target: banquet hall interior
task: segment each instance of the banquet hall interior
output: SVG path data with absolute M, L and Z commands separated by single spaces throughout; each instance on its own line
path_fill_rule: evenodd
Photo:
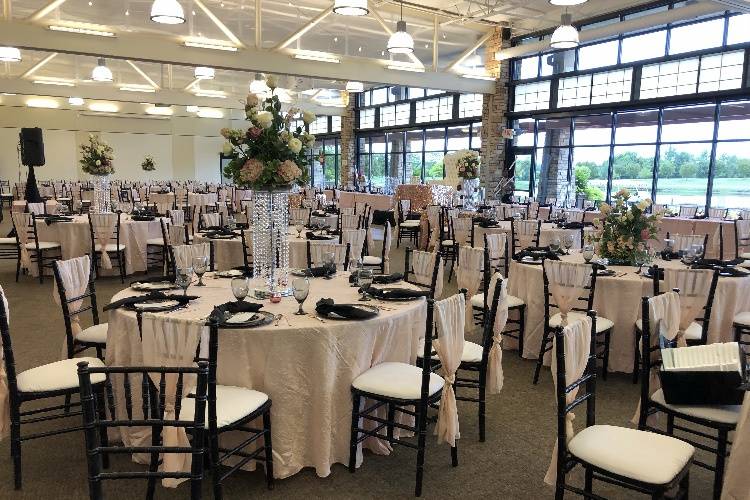
M 401 498 L 674 498 L 750 500 L 750 21 L 748 0 L 0 0 L 0 499 Z

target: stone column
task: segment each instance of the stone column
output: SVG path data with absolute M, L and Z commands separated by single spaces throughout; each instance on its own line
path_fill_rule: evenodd
M 340 153 L 339 178 L 339 186 L 344 189 L 349 184 L 354 185 L 356 180 L 356 145 L 355 126 L 356 124 L 355 101 L 356 94 L 350 98 L 341 116 Z
M 497 27 L 494 33 L 487 41 L 485 45 L 485 66 L 488 73 L 496 78 L 494 94 L 485 94 L 483 100 L 481 140 L 482 140 L 481 153 L 482 164 L 480 178 L 480 185 L 486 188 L 487 197 L 491 195 L 498 183 L 512 177 L 512 173 L 508 171 L 505 162 L 506 140 L 502 138 L 502 129 L 507 126 L 506 114 L 508 107 L 508 85 L 510 74 L 510 61 L 497 61 L 494 54 L 499 50 L 510 46 L 510 40 L 502 40 L 502 28 Z M 513 192 L 514 187 L 512 183 L 503 190 L 503 194 Z

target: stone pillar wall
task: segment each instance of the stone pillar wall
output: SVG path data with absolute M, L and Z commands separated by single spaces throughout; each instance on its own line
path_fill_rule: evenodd
M 569 158 L 570 151 L 568 147 L 558 147 L 568 145 L 570 140 L 570 129 L 547 129 L 545 136 L 545 141 L 540 170 L 539 188 L 537 196 L 538 201 L 545 203 L 548 198 L 553 198 L 557 201 L 561 202 L 570 197 L 572 192 L 572 182 L 568 182 Z
M 487 196 L 491 195 L 496 185 L 511 176 L 506 167 L 505 160 L 506 140 L 502 138 L 502 129 L 507 126 L 506 114 L 508 107 L 508 84 L 510 76 L 510 61 L 497 61 L 494 54 L 499 50 L 510 46 L 510 41 L 502 41 L 502 29 L 498 27 L 485 44 L 485 66 L 488 73 L 496 77 L 494 94 L 485 94 L 483 101 L 481 138 L 482 142 L 481 153 L 482 167 L 480 177 L 480 185 L 487 189 Z M 509 184 L 503 192 L 513 192 L 513 185 Z
M 356 154 L 356 138 L 355 134 L 356 118 L 355 108 L 356 94 L 351 96 L 341 118 L 340 151 L 339 178 L 339 187 L 344 188 L 351 184 L 353 186 L 356 181 L 356 167 L 357 163 Z

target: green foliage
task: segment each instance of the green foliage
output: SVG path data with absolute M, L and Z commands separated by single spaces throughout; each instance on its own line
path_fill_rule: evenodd
M 598 188 L 589 185 L 591 174 L 589 167 L 579 164 L 575 170 L 575 176 L 576 194 L 584 194 L 587 200 L 603 200 L 605 195 L 603 191 Z

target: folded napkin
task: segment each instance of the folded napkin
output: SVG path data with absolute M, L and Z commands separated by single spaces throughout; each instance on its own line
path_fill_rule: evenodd
M 583 229 L 584 225 L 584 223 L 580 222 L 561 222 L 563 223 L 558 223 L 558 227 L 564 229 Z
M 182 305 L 186 304 L 191 300 L 197 299 L 199 296 L 165 294 L 158 291 L 154 291 L 143 295 L 127 297 L 113 302 L 103 307 L 104 311 L 112 310 L 118 308 L 131 305 L 149 300 L 164 299 L 174 300 L 178 302 Z
M 312 240 L 329 241 L 334 238 L 330 237 L 332 236 L 322 235 L 315 235 L 313 232 L 310 231 L 306 232 L 306 236 L 307 240 Z
M 528 247 L 515 254 L 514 259 L 519 261 L 525 257 L 530 257 L 536 259 L 540 258 L 545 259 L 556 260 L 560 260 L 557 253 L 550 250 L 549 247 Z
M 326 266 L 315 267 L 302 270 L 305 274 L 305 276 L 312 277 L 327 277 L 336 273 L 335 269 L 325 267 Z
M 201 232 L 220 231 L 224 230 L 224 227 L 222 226 L 207 226 L 202 229 Z
M 131 215 L 131 220 L 136 221 L 151 221 L 155 220 L 155 217 L 153 216 Z
M 354 305 L 336 305 L 332 299 L 328 298 L 321 298 L 316 304 L 316 312 L 324 316 L 333 313 L 341 317 L 349 319 L 366 319 L 371 318 L 377 315 L 377 312 L 361 308 Z
M 403 280 L 403 273 L 396 273 L 381 275 L 373 275 L 373 284 L 389 284 L 398 282 Z M 357 277 L 357 273 L 355 270 L 349 277 L 349 282 L 356 285 Z
M 707 259 L 703 258 L 693 263 L 692 268 L 697 269 L 711 269 L 716 266 L 725 267 L 735 266 L 740 264 L 744 262 L 744 259 L 741 258 L 729 260 L 713 259 Z
M 323 217 L 327 216 L 327 212 L 326 212 L 322 210 L 316 210 L 311 212 L 312 215 L 315 216 L 319 217 Z
M 238 230 L 239 229 L 249 229 L 249 223 L 245 223 L 237 222 L 235 224 Z
M 426 297 L 431 293 L 428 291 L 400 288 L 391 288 L 387 289 L 371 287 L 367 291 L 368 294 L 376 298 L 383 299 L 395 299 L 419 297 Z
M 663 260 L 669 260 L 678 259 L 680 255 L 676 252 L 668 252 L 664 250 L 660 253 Z
M 69 222 L 73 221 L 73 218 L 71 217 L 62 216 L 58 215 L 47 215 L 49 216 L 45 216 L 45 221 L 47 225 L 50 225 L 54 223 L 63 222 Z
M 474 222 L 478 224 L 480 227 L 485 228 L 496 226 L 497 226 L 498 222 L 498 221 L 491 218 L 482 217 L 478 217 L 474 219 Z
M 209 321 L 218 323 L 224 320 L 229 314 L 229 316 L 240 313 L 257 313 L 263 306 L 263 304 L 251 302 L 237 301 L 229 302 L 215 306 L 210 315 L 209 316 Z
M 662 268 L 658 268 L 657 275 L 658 273 L 658 279 L 663 281 L 664 277 L 664 269 Z M 650 267 L 646 269 L 645 274 L 648 277 L 653 278 L 653 268 Z
M 230 236 L 234 237 L 238 235 L 232 231 L 226 228 L 221 228 L 214 230 L 205 231 L 201 234 L 209 239 L 212 238 Z
M 334 207 L 326 207 L 325 209 L 325 213 L 327 214 L 338 215 L 339 213 L 339 209 Z
M 748 273 L 743 271 L 742 268 L 729 267 L 725 267 L 720 270 L 720 275 L 726 277 L 745 277 L 750 276 Z
M 139 283 L 143 283 L 166 282 L 174 282 L 174 276 L 169 275 L 165 276 L 146 277 L 130 282 L 130 286 Z

